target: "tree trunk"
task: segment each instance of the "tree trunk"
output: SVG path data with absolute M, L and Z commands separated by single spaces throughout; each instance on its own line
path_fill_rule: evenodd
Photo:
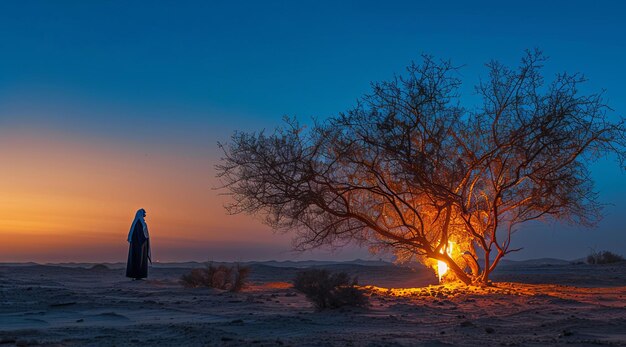
M 463 257 L 467 264 L 470 268 L 472 272 L 472 276 L 475 278 L 479 276 L 480 274 L 480 267 L 478 263 L 476 258 L 469 252 L 464 252 Z
M 452 262 L 453 265 L 449 264 L 448 265 L 453 272 L 455 273 L 456 277 L 460 280 L 465 284 L 468 285 L 472 284 L 472 280 L 461 268 L 456 265 L 456 263 Z

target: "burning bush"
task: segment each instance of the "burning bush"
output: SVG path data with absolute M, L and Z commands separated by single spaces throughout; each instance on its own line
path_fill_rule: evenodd
M 620 255 L 613 253 L 609 251 L 603 251 L 595 252 L 595 251 L 587 256 L 587 262 L 590 264 L 609 264 L 613 263 L 622 262 L 626 260 Z
M 182 276 L 180 281 L 182 285 L 189 288 L 204 287 L 214 288 L 236 292 L 244 288 L 250 271 L 248 267 L 240 266 L 240 263 L 233 266 L 220 265 L 216 266 L 208 262 L 204 268 L 192 269 L 191 272 Z
M 368 305 L 367 297 L 356 287 L 357 283 L 357 278 L 352 278 L 345 272 L 331 274 L 329 271 L 320 269 L 311 269 L 297 273 L 294 283 L 294 288 L 304 294 L 315 306 L 319 310 L 328 308 L 333 309 L 345 306 L 360 307 Z
M 458 68 L 448 60 L 439 61 L 425 55 L 421 63 L 408 65 L 406 74 L 378 83 L 351 108 L 307 127 L 290 118 L 273 132 L 234 132 L 229 143 L 219 145 L 224 153 L 217 167 L 218 177 L 232 199 L 226 207 L 229 212 L 255 214 L 276 230 L 294 233 L 297 249 L 309 249 L 327 245 L 342 245 L 353 241 L 369 246 L 372 251 L 392 251 L 399 262 L 417 260 L 434 268 L 442 280 L 457 279 L 466 284 L 486 284 L 503 257 L 520 249 L 511 247 L 513 233 L 524 223 L 553 218 L 587 226 L 597 224 L 601 216 L 601 204 L 596 199 L 588 170 L 590 158 L 614 155 L 620 163 L 626 161 L 626 123 L 606 105 L 603 93 L 582 93 L 585 78 L 580 74 L 558 73 L 551 82 L 544 79 L 542 69 L 546 59 L 540 51 L 526 52 L 517 68 L 492 61 L 487 64 L 487 77 L 479 82 L 474 89 L 478 102 L 463 108 Z M 478 263 L 478 253 L 485 261 Z

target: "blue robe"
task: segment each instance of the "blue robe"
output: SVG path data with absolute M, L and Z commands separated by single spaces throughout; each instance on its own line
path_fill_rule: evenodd
M 126 272 L 126 277 L 134 278 L 135 279 L 146 278 L 148 273 L 148 266 L 150 245 L 149 238 L 145 237 L 142 223 L 138 221 L 135 225 L 130 242 Z

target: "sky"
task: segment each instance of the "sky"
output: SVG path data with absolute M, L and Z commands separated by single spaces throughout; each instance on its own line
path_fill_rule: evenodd
M 155 261 L 352 259 L 356 258 L 379 259 L 357 247 L 301 253 L 291 251 L 291 235 L 276 234 L 252 215 L 227 216 L 214 167 L 220 157 L 217 141 L 226 142 L 234 131 L 273 130 L 285 115 L 294 116 L 304 123 L 332 116 L 351 107 L 369 89 L 370 82 L 388 79 L 425 53 L 451 60 L 462 67 L 464 101 L 474 101 L 473 86 L 485 73 L 484 62 L 495 59 L 514 66 L 526 49 L 539 48 L 550 58 L 544 70 L 547 77 L 563 71 L 582 72 L 590 79 L 582 91 L 603 91 L 616 116 L 626 113 L 626 98 L 623 83 L 626 79 L 626 27 L 622 21 L 626 3 L 619 1 L 528 1 L 520 2 L 478 1 L 216 1 L 0 1 L 0 262 L 83 262 L 126 261 L 126 236 L 136 210 L 146 208 Z M 549 257 L 575 259 L 604 248 L 626 256 L 626 175 L 610 157 L 591 166 L 606 218 L 594 230 L 554 223 L 525 225 L 515 236 L 513 246 L 525 248 L 510 259 Z

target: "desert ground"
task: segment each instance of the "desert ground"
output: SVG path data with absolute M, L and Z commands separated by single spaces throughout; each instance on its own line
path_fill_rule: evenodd
M 626 345 L 626 264 L 600 265 L 575 264 L 564 261 L 544 260 L 504 263 L 494 276 L 495 287 L 485 288 L 436 285 L 435 275 L 429 269 L 400 267 L 381 262 L 320 263 L 310 262 L 271 262 L 251 264 L 250 284 L 243 292 L 235 293 L 205 288 L 185 288 L 179 282 L 180 276 L 201 263 L 154 264 L 147 280 L 132 281 L 124 277 L 124 264 L 65 264 L 49 265 L 27 264 L 0 264 L 0 345 L 88 346 L 198 346 L 209 345 L 238 346 L 243 345 L 266 346 L 287 345 L 300 346 L 465 346 Z M 293 289 L 290 282 L 298 271 L 309 265 L 357 275 L 370 300 L 370 307 L 362 308 L 316 311 L 303 295 Z

